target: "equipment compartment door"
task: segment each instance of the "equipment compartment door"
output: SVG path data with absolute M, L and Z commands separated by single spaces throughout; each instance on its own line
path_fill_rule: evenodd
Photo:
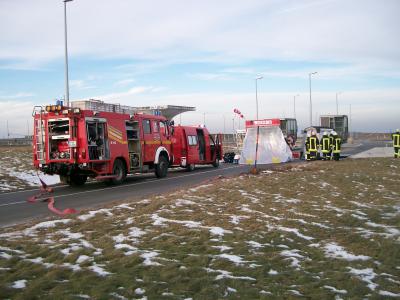
M 88 118 L 87 117 L 86 122 L 87 137 L 88 145 L 89 160 L 107 160 L 110 158 L 106 124 L 106 121 L 102 119 Z M 118 133 L 112 133 L 116 135 Z M 120 137 L 118 134 L 118 138 Z

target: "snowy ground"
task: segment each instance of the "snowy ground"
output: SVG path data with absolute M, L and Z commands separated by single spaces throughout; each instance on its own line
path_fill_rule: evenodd
M 69 298 L 100 299 L 282 299 L 302 297 L 313 299 L 371 299 L 400 297 L 400 161 L 387 159 L 364 159 L 277 166 L 274 170 L 265 171 L 256 176 L 244 175 L 231 179 L 219 178 L 190 189 L 138 201 L 125 201 L 121 204 L 81 213 L 66 219 L 57 219 L 0 230 L 0 288 L 5 298 L 25 298 L 34 296 L 41 299 Z
M 40 185 L 37 171 L 33 169 L 32 152 L 31 147 L 0 147 L 0 192 L 14 191 Z M 59 176 L 54 176 L 46 175 L 40 172 L 39 175 L 48 185 L 59 183 Z

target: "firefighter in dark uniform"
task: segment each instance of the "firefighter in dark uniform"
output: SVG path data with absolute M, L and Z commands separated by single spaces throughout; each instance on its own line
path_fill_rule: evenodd
M 311 136 L 309 139 L 309 146 L 310 160 L 316 160 L 317 158 L 318 151 L 319 145 L 319 141 L 315 131 L 312 131 Z
M 341 139 L 337 134 L 335 131 L 332 131 L 333 140 L 332 149 L 332 158 L 330 158 L 337 161 L 340 159 L 341 147 Z
M 310 145 L 309 140 L 311 136 L 311 133 L 309 132 L 308 131 L 307 136 L 305 142 L 305 158 L 308 162 L 310 159 L 310 154 L 309 149 Z
M 332 160 L 332 150 L 334 138 L 332 134 L 332 131 L 331 131 L 328 136 L 329 136 L 330 142 L 330 147 L 331 147 L 328 155 L 330 160 L 331 158 Z
M 392 134 L 393 145 L 394 149 L 394 157 L 396 158 L 400 158 L 400 131 L 398 128 L 395 133 Z
M 322 158 L 324 160 L 328 160 L 330 159 L 331 145 L 331 138 L 329 137 L 327 132 L 325 132 L 324 131 L 323 136 L 320 142 L 321 146 Z

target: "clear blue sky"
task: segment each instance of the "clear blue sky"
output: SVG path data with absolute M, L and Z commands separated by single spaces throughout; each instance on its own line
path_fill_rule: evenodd
M 296 114 L 301 127 L 307 126 L 309 118 L 309 88 L 308 73 L 317 71 L 312 80 L 313 120 L 317 119 L 320 114 L 336 114 L 335 97 L 339 91 L 339 113 L 347 115 L 351 104 L 353 131 L 392 131 L 400 126 L 400 0 L 375 1 L 187 1 L 75 0 L 68 3 L 68 21 L 70 73 L 70 98 L 74 100 L 92 98 L 135 106 L 159 105 L 163 104 L 195 106 L 198 111 L 182 115 L 183 124 L 202 124 L 205 112 L 206 125 L 214 131 L 232 131 L 233 108 L 239 108 L 247 119 L 255 118 L 255 77 L 262 75 L 263 79 L 258 82 L 260 118 L 279 117 L 292 117 L 294 113 L 293 96 L 299 95 L 296 99 Z M 0 4 L 0 138 L 5 136 L 7 119 L 12 133 L 26 134 L 32 105 L 45 105 L 64 95 L 63 1 L 59 0 L 18 1 L 2 0 Z

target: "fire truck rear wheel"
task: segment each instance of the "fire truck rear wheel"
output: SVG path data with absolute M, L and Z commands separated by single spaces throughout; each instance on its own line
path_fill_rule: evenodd
M 168 168 L 168 159 L 163 155 L 162 154 L 159 158 L 159 160 L 158 164 L 155 165 L 155 174 L 158 178 L 162 178 L 167 176 Z
M 109 183 L 116 184 L 114 185 L 120 184 L 125 180 L 126 176 L 126 168 L 124 162 L 120 159 L 116 159 L 114 163 L 113 170 L 113 174 L 117 176 L 116 178 L 111 179 L 111 182 Z
M 189 172 L 194 171 L 195 167 L 195 164 L 189 164 L 188 166 L 187 164 L 186 170 Z
M 85 175 L 71 175 L 70 178 L 70 185 L 79 186 L 80 186 L 85 184 L 87 180 L 87 176 Z
M 219 166 L 219 160 L 217 157 L 213 163 L 212 162 L 213 167 L 218 168 Z

